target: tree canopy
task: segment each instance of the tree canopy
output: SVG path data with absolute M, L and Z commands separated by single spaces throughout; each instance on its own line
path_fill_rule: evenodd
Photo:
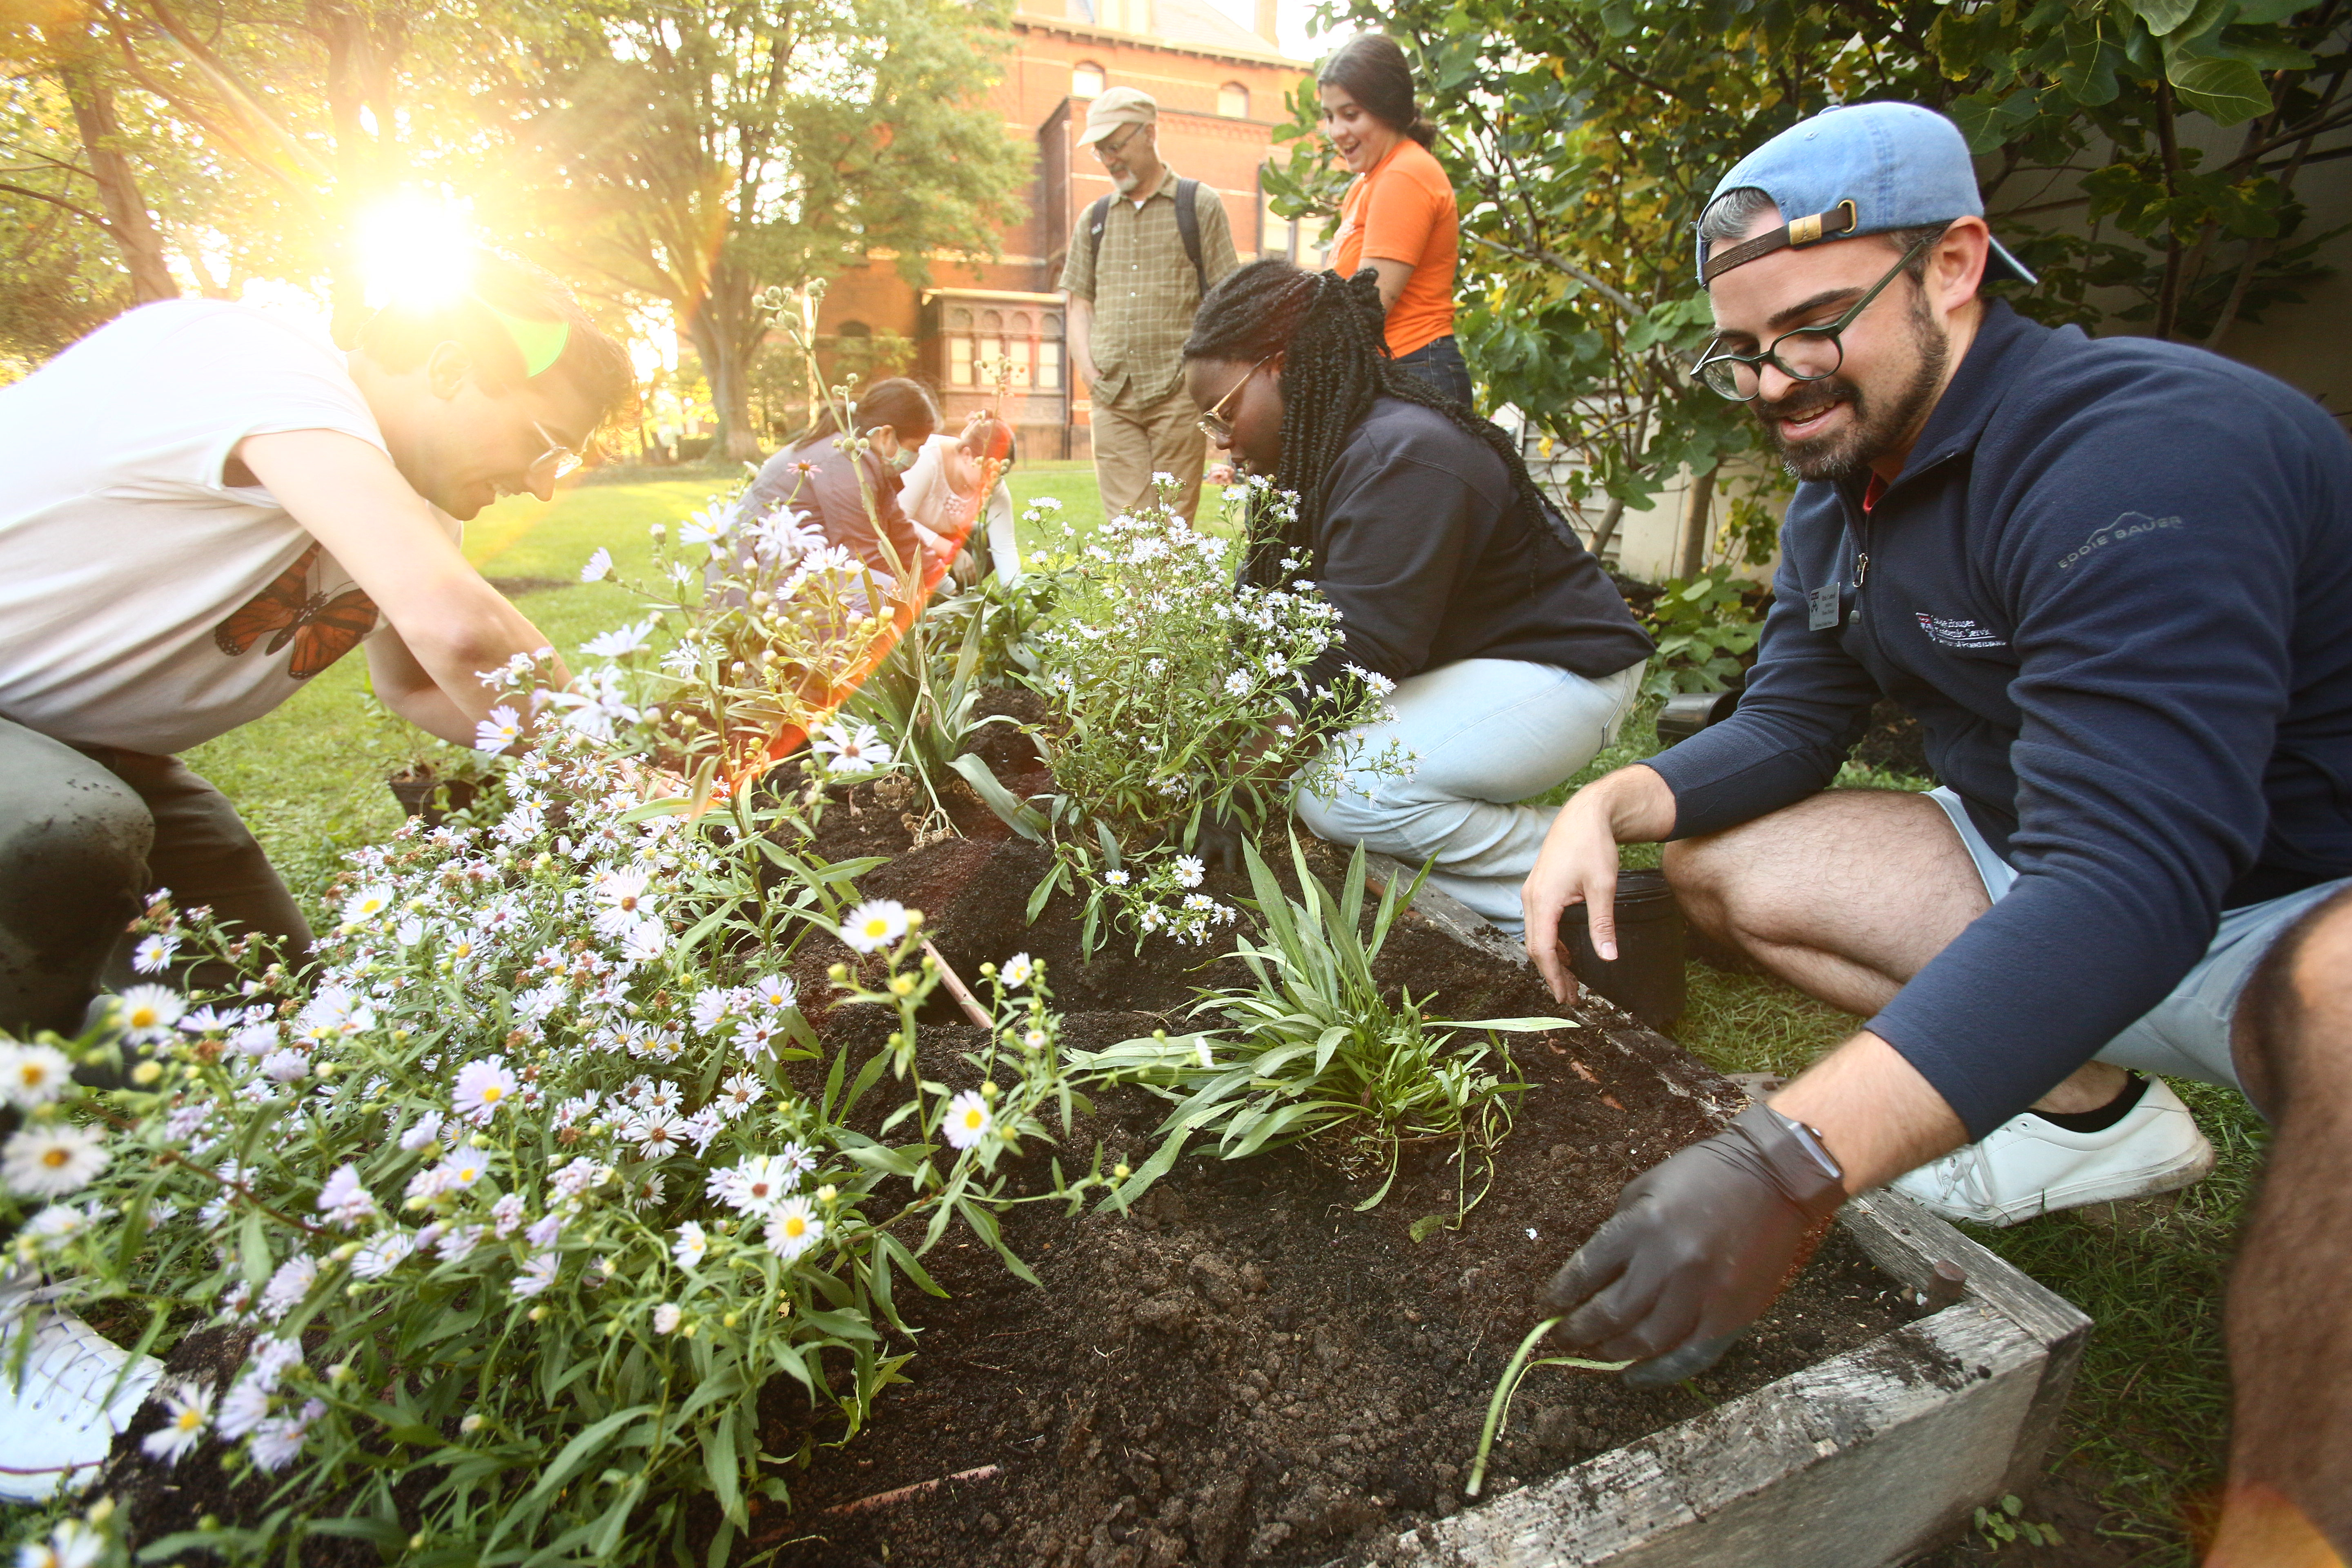
M 1797 121 L 1835 103 L 1895 99 L 1930 104 L 1955 118 L 1977 154 L 1990 224 L 2042 278 L 2033 290 L 2007 289 L 2021 309 L 2045 321 L 2102 321 L 2214 345 L 2312 276 L 2316 234 L 2294 188 L 2310 163 L 2352 153 L 2352 103 L 2346 100 L 2348 0 L 1343 0 L 1324 8 L 1327 21 L 1386 30 L 1407 47 L 1464 208 L 1460 332 L 1480 379 L 1582 458 L 1580 501 L 1643 505 L 1685 468 L 1703 473 L 1753 441 L 1752 422 L 1688 377 L 1711 321 L 1693 272 L 1691 231 L 1716 182 L 1742 154 Z M 1337 190 L 1313 142 L 1304 140 L 1277 180 L 1290 213 L 1330 209 Z

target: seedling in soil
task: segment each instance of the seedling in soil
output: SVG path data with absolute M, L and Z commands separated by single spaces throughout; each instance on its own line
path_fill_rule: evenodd
M 1360 935 L 1367 882 L 1364 853 L 1359 847 L 1336 894 L 1315 875 L 1295 837 L 1290 845 L 1301 897 L 1292 900 L 1252 847 L 1244 853 L 1266 936 L 1263 944 L 1243 939 L 1234 951 L 1255 976 L 1255 985 L 1207 992 L 1193 1012 L 1223 1018 L 1225 1026 L 1170 1038 L 1164 1032 L 1071 1058 L 1072 1071 L 1138 1081 L 1179 1103 L 1156 1132 L 1160 1145 L 1106 1202 L 1123 1209 L 1168 1172 L 1195 1137 L 1215 1136 L 1221 1157 L 1234 1160 L 1323 1133 L 1335 1136 L 1342 1168 L 1381 1181 L 1357 1209 L 1370 1210 L 1387 1195 L 1407 1144 L 1451 1142 L 1457 1172 L 1456 1224 L 1492 1187 L 1494 1152 L 1509 1130 L 1524 1083 L 1499 1032 L 1535 1032 L 1571 1026 L 1555 1016 L 1450 1021 L 1430 1018 L 1407 992 L 1390 1001 L 1372 970 L 1393 923 L 1416 889 L 1384 889 L 1366 935 Z M 1482 1167 L 1477 1193 L 1469 1192 L 1474 1155 Z
M 1633 1364 L 1630 1362 L 1608 1362 L 1567 1356 L 1530 1359 L 1536 1345 L 1564 1319 L 1555 1317 L 1544 1320 L 1525 1337 L 1507 1366 L 1491 1399 L 1474 1462 L 1464 1493 L 1472 1499 L 1480 1495 L 1492 1449 L 1507 1422 L 1509 1405 L 1524 1377 L 1538 1366 L 1559 1366 L 1586 1371 L 1615 1373 Z

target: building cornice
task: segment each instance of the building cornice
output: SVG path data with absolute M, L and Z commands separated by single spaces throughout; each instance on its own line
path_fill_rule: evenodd
M 1276 50 L 1258 51 L 1154 37 L 1097 26 L 1090 24 L 1022 13 L 1010 23 L 1014 31 L 1034 31 L 1076 40 L 1306 72 L 1311 65 L 1290 58 Z

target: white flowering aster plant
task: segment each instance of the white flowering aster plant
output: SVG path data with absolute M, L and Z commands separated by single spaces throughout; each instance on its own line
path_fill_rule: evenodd
M 49 1272 L 58 1308 L 145 1323 L 140 1348 L 161 1354 L 207 1325 L 250 1332 L 244 1366 L 220 1385 L 167 1378 L 147 1459 L 173 1466 L 215 1442 L 232 1470 L 274 1480 L 272 1511 L 205 1537 L 230 1558 L 286 1554 L 300 1531 L 324 1529 L 462 1562 L 597 1557 L 630 1563 L 727 1555 L 754 1494 L 789 1501 L 792 1467 L 851 1436 L 912 1352 L 898 1303 L 906 1286 L 935 1291 L 919 1258 L 959 1222 L 1028 1276 L 1003 1242 L 996 1215 L 1012 1201 L 1078 1201 L 1091 1174 L 1016 1200 L 1003 1159 L 1066 1126 L 1075 1103 L 1036 974 L 996 986 L 996 1021 L 960 1089 L 916 1071 L 916 1013 L 942 980 L 914 910 L 845 899 L 843 868 L 779 868 L 762 825 L 725 809 L 690 817 L 639 761 L 563 729 L 507 766 L 505 815 L 490 827 L 416 828 L 354 856 L 305 974 L 270 969 L 193 1004 L 160 988 L 127 991 L 108 1031 L 0 1047 L 0 1085 L 27 1118 L 3 1150 L 15 1262 Z M 794 943 L 822 929 L 861 956 L 833 971 L 838 1006 L 890 1008 L 897 1028 L 871 1055 L 821 1041 L 784 967 Z M 209 917 L 157 903 L 134 930 L 219 959 L 225 945 Z M 809 1407 L 787 1435 L 757 1420 L 769 1380 L 787 1379 Z M 121 1089 L 85 1089 L 64 1075 L 82 1060 L 124 1068 Z M 0 1356 L 22 1351 L 14 1326 L 0 1328 Z
M 1346 732 L 1387 716 L 1388 680 L 1353 667 L 1332 686 L 1306 690 L 1307 668 L 1341 640 L 1338 610 L 1315 589 L 1303 554 L 1284 560 L 1290 584 L 1274 589 L 1238 580 L 1234 539 L 1192 527 L 1175 509 L 1173 483 L 1159 485 L 1152 503 L 1111 520 L 1087 540 L 1064 528 L 1063 549 L 1045 563 L 1064 574 L 1056 622 L 1035 634 L 1044 667 L 1026 679 L 1055 709 L 1055 721 L 1040 737 L 1058 794 L 1034 803 L 991 800 L 1017 829 L 1055 842 L 1056 867 L 1033 895 L 1033 913 L 1056 888 L 1086 895 L 1085 940 L 1090 948 L 1107 913 L 1141 939 L 1158 931 L 1202 942 L 1235 915 L 1203 891 L 1196 847 L 1203 825 L 1224 825 L 1252 837 L 1302 790 L 1338 773 L 1401 772 L 1399 756 L 1367 754 Z M 1256 507 L 1276 522 L 1295 510 L 1296 498 L 1252 477 L 1227 489 L 1226 516 L 1238 521 Z M 1033 509 L 1033 528 L 1048 520 Z

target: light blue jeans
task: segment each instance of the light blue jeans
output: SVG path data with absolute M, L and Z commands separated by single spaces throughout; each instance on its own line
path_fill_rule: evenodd
M 1390 698 L 1394 719 L 1349 732 L 1353 758 L 1369 761 L 1395 746 L 1410 755 L 1404 774 L 1351 771 L 1330 785 L 1331 793 L 1301 792 L 1297 816 L 1316 835 L 1336 844 L 1362 846 L 1415 868 L 1435 857 L 1427 885 L 1444 890 L 1513 935 L 1522 931 L 1519 887 L 1533 868 L 1555 811 L 1511 803 L 1541 794 L 1581 770 L 1612 739 L 1638 695 L 1643 664 L 1595 679 L 1546 665 L 1514 660 L 1472 659 L 1444 666 L 1402 682 Z

